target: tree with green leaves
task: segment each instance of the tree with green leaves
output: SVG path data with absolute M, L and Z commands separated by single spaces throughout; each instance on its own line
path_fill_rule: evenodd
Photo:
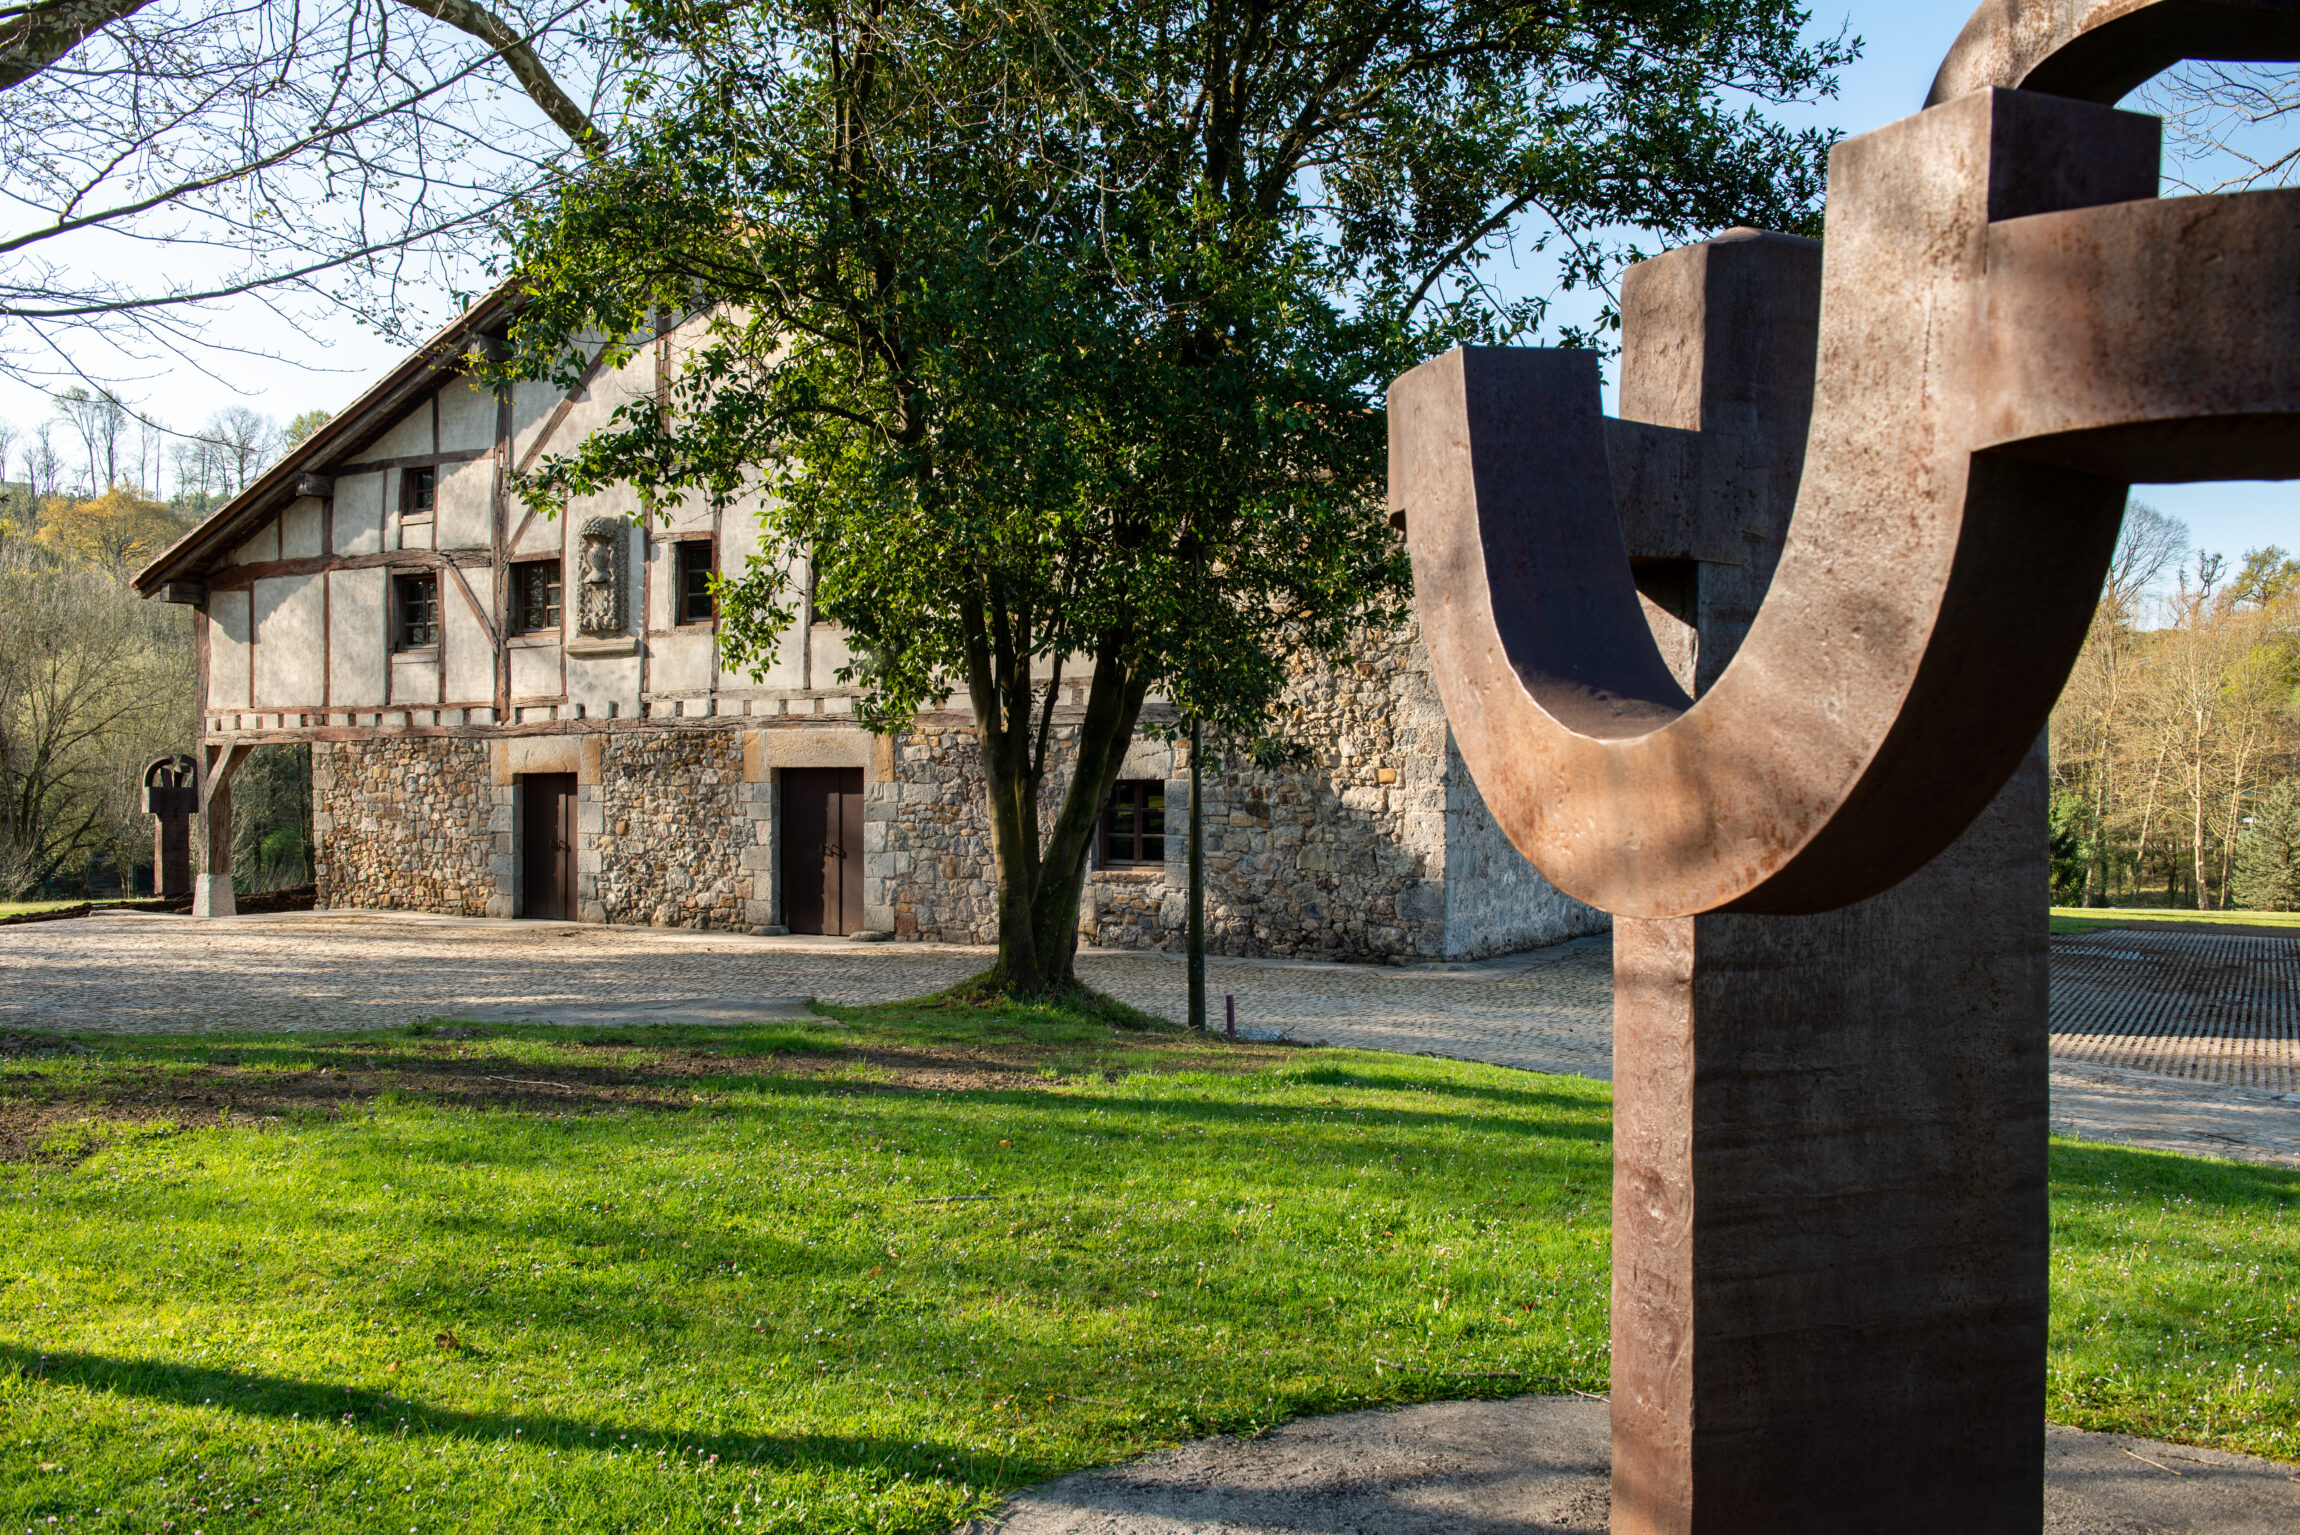
M 2237 840 L 2231 893 L 2236 906 L 2253 910 L 2300 911 L 2300 786 L 2288 778 L 2278 781 L 2256 804 L 2249 823 Z
M 980 735 L 1001 901 L 997 988 L 1026 995 L 1070 983 L 1081 887 L 1096 817 L 1154 690 L 1218 738 L 1266 745 L 1273 705 L 1299 666 L 1346 657 L 1356 636 L 1403 621 L 1410 572 L 1382 513 L 1385 388 L 1395 375 L 1454 344 L 1513 340 L 1543 328 L 1555 290 L 1607 286 L 1639 249 L 1739 224 L 1814 229 L 1828 135 L 1784 129 L 1760 106 L 1826 92 L 1847 45 L 1804 40 L 1805 11 L 1782 0 L 1562 0 L 1548 4 L 1133 0 L 1001 8 L 957 0 L 636 0 L 622 22 L 640 99 L 634 128 L 531 213 L 517 246 L 525 302 L 508 370 L 574 381 L 606 334 L 622 356 L 666 316 L 712 316 L 665 398 L 643 399 L 523 488 L 540 507 L 628 482 L 648 509 L 691 494 L 758 507 L 768 551 L 721 593 L 731 655 L 762 661 L 787 623 L 802 566 L 818 610 L 851 631 L 865 719 L 882 730 L 963 689 Z M 1513 253 L 1555 264 L 1543 293 L 1505 300 L 1493 281 L 1495 259 Z M 1082 670 L 1089 687 L 1060 762 L 1051 745 L 1058 682 Z M 1603 307 L 1566 340 L 1589 344 L 1611 321 Z

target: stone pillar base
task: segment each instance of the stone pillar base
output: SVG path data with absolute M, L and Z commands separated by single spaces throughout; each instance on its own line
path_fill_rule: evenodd
M 219 917 L 236 915 L 236 909 L 232 875 L 201 874 L 194 878 L 192 914 L 197 917 Z

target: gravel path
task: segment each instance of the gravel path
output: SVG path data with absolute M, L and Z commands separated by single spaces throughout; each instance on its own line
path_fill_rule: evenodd
M 989 949 L 363 913 L 323 913 L 213 921 L 124 913 L 0 929 L 0 1026 L 100 1032 L 278 1030 L 393 1027 L 426 1017 L 543 1018 L 574 1022 L 712 1021 L 779 1014 L 810 995 L 835 1004 L 890 1001 L 942 988 L 986 968 Z M 2126 930 L 2057 937 L 2053 946 L 2054 1128 L 2068 1134 L 2146 1147 L 2300 1166 L 2300 939 Z M 1610 941 L 1602 937 L 1481 964 L 1390 967 L 1215 959 L 1208 966 L 1214 1018 L 1233 997 L 1241 1026 L 1352 1047 L 1437 1055 L 1605 1079 L 1611 1076 Z M 1184 1014 L 1184 967 L 1175 957 L 1131 951 L 1089 951 L 1079 965 L 1090 985 L 1172 1019 Z

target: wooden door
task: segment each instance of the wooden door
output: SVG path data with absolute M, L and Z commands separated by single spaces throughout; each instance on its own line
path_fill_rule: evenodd
M 535 919 L 569 921 L 576 917 L 575 876 L 576 777 L 571 774 L 532 774 L 523 776 L 522 842 L 521 847 L 525 915 Z
M 863 777 L 860 769 L 787 769 L 781 776 L 783 889 L 786 924 L 792 932 L 847 935 L 863 929 Z

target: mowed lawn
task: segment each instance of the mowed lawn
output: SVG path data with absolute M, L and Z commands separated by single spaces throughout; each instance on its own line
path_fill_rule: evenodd
M 1603 1084 L 1416 1058 L 1230 1045 L 1057 1013 L 898 1006 L 797 1026 L 629 1031 L 449 1028 L 420 1034 L 0 1042 L 0 1535 L 16 1530 L 946 1530 L 1016 1486 L 1201 1435 L 1378 1403 L 1605 1388 L 1609 1096 Z M 2056 1149 L 2054 1418 L 2300 1459 L 2300 1362 L 2291 1307 L 2300 1276 L 2300 1175 L 2064 1144 Z
M 2235 926 L 2263 929 L 2263 936 L 2280 936 L 2276 930 L 2286 930 L 2282 936 L 2300 936 L 2289 931 L 2300 927 L 2300 913 L 2251 910 L 2247 909 L 2199 910 L 2175 908 L 2105 908 L 2055 907 L 2051 909 L 2051 930 L 2055 933 L 2077 933 L 2122 927 L 2159 926 L 2174 928 L 2201 924 L 2212 927 Z

